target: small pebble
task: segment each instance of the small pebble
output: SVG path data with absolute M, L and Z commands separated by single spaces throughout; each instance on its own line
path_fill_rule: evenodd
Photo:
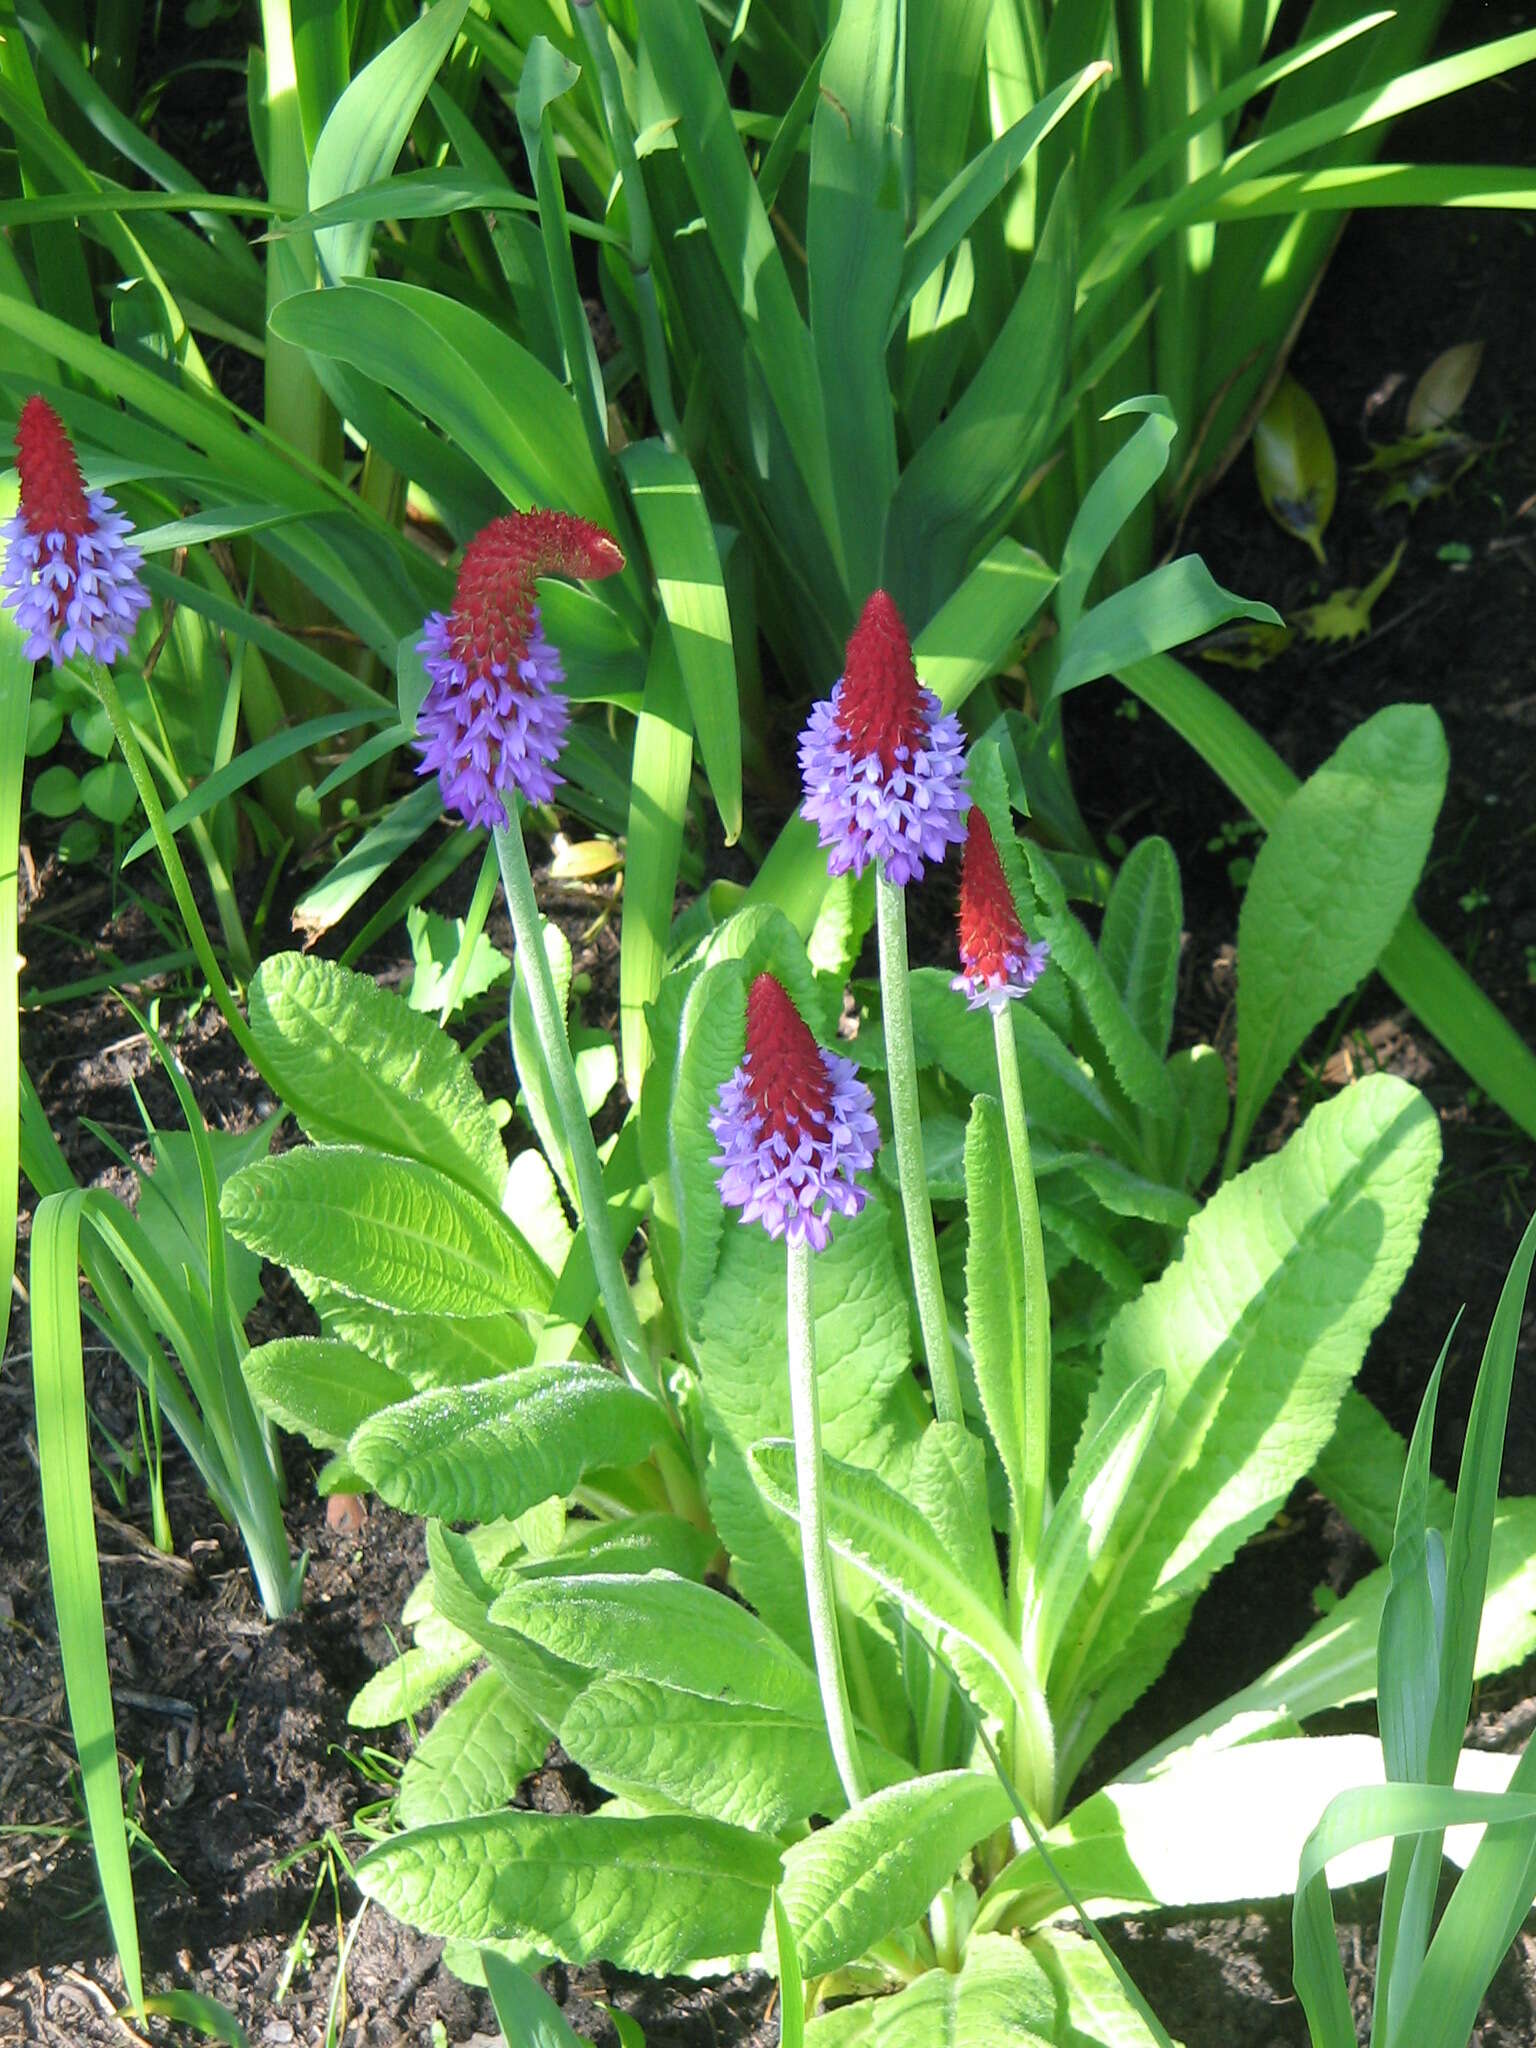
M 280 2044 L 291 2044 L 294 2039 L 294 2029 L 290 2023 L 281 2019 L 270 2019 L 265 2023 L 262 2033 L 263 2041 L 274 2044 L 274 2048 L 280 2048 Z

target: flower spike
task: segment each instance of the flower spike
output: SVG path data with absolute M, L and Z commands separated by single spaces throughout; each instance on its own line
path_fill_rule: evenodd
M 964 839 L 963 734 L 959 723 L 919 681 L 907 633 L 896 605 L 886 592 L 877 589 L 870 597 L 847 644 L 844 669 L 829 699 L 816 703 L 798 746 L 805 791 L 801 814 L 818 826 L 831 874 L 861 873 L 871 860 L 878 860 L 887 879 L 898 887 L 923 878 L 926 863 L 942 861 L 948 847 Z
M 1005 1009 L 1009 1001 L 1026 995 L 1043 972 L 1050 953 L 1047 941 L 1028 942 L 986 816 L 978 806 L 969 812 L 959 895 L 959 950 L 963 971 L 951 981 L 952 988 L 968 995 L 970 1008 L 989 1007 L 995 1014 Z
M 138 576 L 143 556 L 130 542 L 131 525 L 103 491 L 87 492 L 74 448 L 59 416 L 43 398 L 33 394 L 23 405 L 15 434 L 21 505 L 0 532 L 5 546 L 2 599 L 28 637 L 24 655 L 33 662 L 46 656 L 55 668 L 77 653 L 108 665 L 126 651 L 139 613 L 149 605 L 149 596 Z
M 621 571 L 625 559 L 616 541 L 599 526 L 566 513 L 541 510 L 503 515 L 484 528 L 466 548 L 450 612 L 431 613 L 418 644 L 431 685 L 418 716 L 419 774 L 438 773 L 444 804 L 470 823 L 494 828 L 508 823 L 507 791 L 515 789 L 531 802 L 547 802 L 561 778 L 554 770 L 569 720 L 569 706 L 558 688 L 565 676 L 558 650 L 543 634 L 534 585 L 546 573 L 596 579 Z
M 822 1251 L 829 1242 L 828 1211 L 855 1217 L 866 1203 L 867 1192 L 853 1176 L 869 1169 L 880 1141 L 870 1089 L 858 1078 L 855 1062 L 820 1048 L 781 983 L 766 971 L 755 978 L 748 994 L 745 1056 L 722 1087 L 708 1121 L 722 1149 L 711 1163 L 722 1169 L 717 1182 L 725 1205 L 741 1209 L 744 1222 L 761 1221 L 771 1237 Z

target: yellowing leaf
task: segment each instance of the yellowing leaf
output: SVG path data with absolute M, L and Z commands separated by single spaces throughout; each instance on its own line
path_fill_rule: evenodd
M 598 839 L 578 842 L 565 842 L 558 847 L 548 868 L 551 879 L 570 880 L 588 880 L 609 872 L 623 864 L 621 852 L 612 841 Z
M 1307 544 L 1322 563 L 1327 558 L 1321 541 L 1334 507 L 1337 484 L 1337 465 L 1327 428 L 1313 399 L 1288 375 L 1281 380 L 1255 427 L 1253 445 L 1257 480 L 1264 506 L 1282 528 Z
M 1238 623 L 1209 636 L 1199 644 L 1197 651 L 1203 660 L 1240 669 L 1257 670 L 1274 660 L 1291 644 L 1294 634 L 1289 625 L 1259 621 Z
M 1412 437 L 1443 427 L 1459 412 L 1467 397 L 1480 367 L 1484 344 L 1479 340 L 1456 345 L 1445 351 L 1432 362 L 1420 378 L 1409 402 L 1405 422 L 1407 434 Z
M 1364 470 L 1386 474 L 1390 480 L 1376 501 L 1378 511 L 1398 504 L 1406 504 L 1412 511 L 1421 503 L 1446 494 L 1482 453 L 1482 445 L 1454 429 L 1442 428 L 1376 448 Z
M 1406 546 L 1404 541 L 1399 543 L 1387 564 L 1366 587 L 1343 587 L 1318 605 L 1305 608 L 1293 615 L 1293 624 L 1309 641 L 1350 642 L 1369 631 L 1373 607 L 1395 575 Z

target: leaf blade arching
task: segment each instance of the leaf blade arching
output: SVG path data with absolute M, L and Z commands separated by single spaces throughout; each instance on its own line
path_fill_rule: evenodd
M 1157 1637 L 1158 1619 L 1195 1595 L 1247 1534 L 1269 1517 L 1330 1436 L 1339 1403 L 1413 1253 L 1439 1157 L 1438 1125 L 1429 1105 L 1405 1083 L 1375 1075 L 1315 1110 L 1283 1150 L 1225 1185 L 1191 1224 L 1179 1259 L 1117 1315 L 1105 1343 L 1103 1372 L 1083 1429 L 1089 1442 L 1131 1384 L 1149 1369 L 1165 1372 L 1166 1394 L 1109 1550 L 1062 1638 L 1077 1647 L 1052 1671 L 1052 1700 L 1063 1715 L 1084 1692 L 1094 1692 L 1111 1719 L 1150 1678 L 1135 1656 L 1138 1631 Z

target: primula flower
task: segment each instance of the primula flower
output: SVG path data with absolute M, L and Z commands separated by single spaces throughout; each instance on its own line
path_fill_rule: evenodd
M 431 613 L 418 646 L 432 684 L 418 714 L 418 745 L 424 756 L 417 773 L 438 773 L 444 805 L 471 823 L 496 828 L 511 822 L 505 793 L 515 789 L 531 802 L 546 802 L 563 778 L 553 771 L 569 721 L 569 706 L 558 688 L 565 676 L 558 650 L 542 633 L 534 586 L 539 576 L 554 573 L 597 580 L 622 570 L 625 558 L 614 539 L 594 523 L 563 513 L 542 510 L 501 516 L 484 528 L 466 548 L 450 612 Z
M 743 1222 L 761 1221 L 772 1237 L 822 1250 L 829 1242 L 828 1211 L 855 1217 L 868 1197 L 853 1176 L 870 1168 L 880 1141 L 871 1092 L 859 1078 L 854 1062 L 820 1048 L 781 983 L 766 971 L 755 978 L 748 995 L 745 1056 L 721 1088 L 709 1122 L 722 1151 L 710 1163 L 722 1169 L 717 1180 L 724 1204 L 741 1209 Z
M 77 652 L 108 665 L 126 651 L 139 613 L 149 605 L 149 595 L 137 577 L 143 557 L 128 539 L 132 527 L 105 492 L 87 492 L 74 448 L 58 414 L 36 394 L 24 403 L 15 436 L 21 495 L 19 509 L 0 532 L 5 544 L 3 601 L 28 637 L 24 653 L 31 662 L 47 657 L 55 668 Z
M 887 880 L 898 886 L 923 879 L 926 861 L 941 862 L 948 847 L 964 839 L 963 734 L 959 723 L 919 681 L 907 633 L 893 599 L 879 589 L 868 600 L 847 646 L 844 669 L 829 699 L 816 703 L 798 746 L 805 793 L 801 814 L 819 827 L 821 845 L 829 851 L 828 872 L 861 874 L 871 859 L 880 861 Z
M 1028 942 L 986 816 L 978 806 L 969 811 L 959 893 L 958 938 L 963 972 L 952 979 L 951 987 L 968 995 L 970 1008 L 988 1007 L 996 1014 L 1012 999 L 1025 996 L 1043 972 L 1050 953 L 1047 941 Z

